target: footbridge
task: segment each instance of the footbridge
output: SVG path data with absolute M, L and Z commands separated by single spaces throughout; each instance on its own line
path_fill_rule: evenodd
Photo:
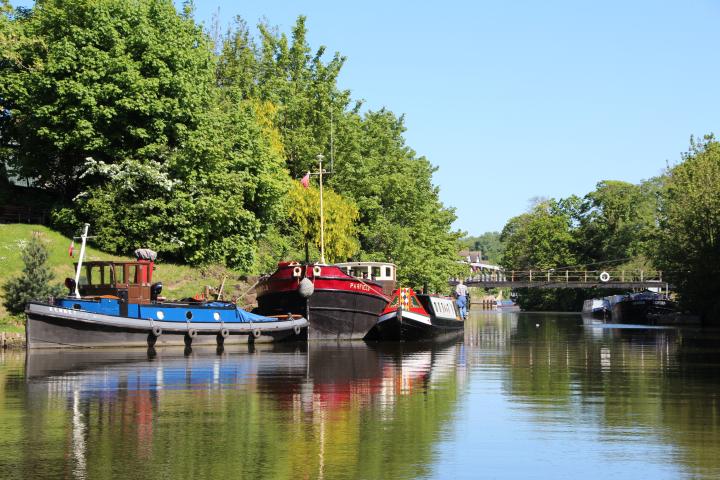
M 471 276 L 463 279 L 466 285 L 484 288 L 543 288 L 548 289 L 565 288 L 639 289 L 657 288 L 666 290 L 672 287 L 664 278 L 661 271 L 654 270 L 546 270 L 508 271 L 493 265 L 486 265 L 493 268 L 474 268 Z M 456 285 L 460 279 L 456 278 L 450 280 L 450 285 Z

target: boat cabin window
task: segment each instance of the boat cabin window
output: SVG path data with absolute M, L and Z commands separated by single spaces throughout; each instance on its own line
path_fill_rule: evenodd
M 92 285 L 96 286 L 101 285 L 110 285 L 114 284 L 114 271 L 111 265 L 105 264 L 92 264 L 85 267 L 85 276 L 81 275 L 80 281 L 80 285 Z
M 137 284 L 138 282 L 138 278 L 137 265 L 128 265 L 127 267 L 126 265 L 128 275 L 127 276 L 127 283 Z
M 123 284 L 127 283 L 125 280 L 125 270 L 122 265 L 118 265 L 115 271 L 116 280 L 117 284 Z
M 351 276 L 359 278 L 366 278 L 368 277 L 368 273 L 369 267 L 363 266 L 359 267 L 353 267 L 350 274 Z
M 119 283 L 126 284 L 139 284 L 148 283 L 147 276 L 148 270 L 148 266 L 139 264 L 127 264 L 122 267 L 124 268 L 119 268 L 119 270 L 123 270 L 123 276 L 122 281 L 119 281 Z
M 391 267 L 387 266 L 385 268 L 385 276 L 388 278 L 392 278 L 392 271 Z
M 372 267 L 372 278 L 377 278 L 381 276 L 381 270 L 379 266 L 375 267 Z

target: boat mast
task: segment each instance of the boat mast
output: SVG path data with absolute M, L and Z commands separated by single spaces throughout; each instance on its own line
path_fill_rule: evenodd
M 321 258 L 320 260 L 321 264 L 325 264 L 324 249 L 324 219 L 323 196 L 323 171 L 322 162 L 324 157 L 321 153 L 317 156 L 319 163 L 319 174 L 320 196 L 320 238 Z
M 79 282 L 81 269 L 85 251 L 86 243 L 88 236 L 89 225 L 87 222 L 84 226 L 84 230 L 80 240 L 82 240 L 80 253 L 77 265 L 76 273 L 75 278 L 75 297 L 80 300 L 81 297 L 79 291 Z

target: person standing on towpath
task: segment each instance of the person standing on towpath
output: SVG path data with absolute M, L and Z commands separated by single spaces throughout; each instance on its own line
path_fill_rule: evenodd
M 464 284 L 462 278 L 457 285 L 455 290 L 456 298 L 456 302 L 462 319 L 466 319 L 467 315 L 468 292 L 468 288 Z

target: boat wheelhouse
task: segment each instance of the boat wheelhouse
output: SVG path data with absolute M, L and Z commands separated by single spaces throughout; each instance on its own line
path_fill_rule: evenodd
M 388 296 L 392 294 L 396 286 L 396 276 L 397 268 L 395 264 L 384 262 L 347 262 L 335 264 L 348 275 L 356 278 L 367 279 L 379 284 L 383 287 L 383 292 Z

